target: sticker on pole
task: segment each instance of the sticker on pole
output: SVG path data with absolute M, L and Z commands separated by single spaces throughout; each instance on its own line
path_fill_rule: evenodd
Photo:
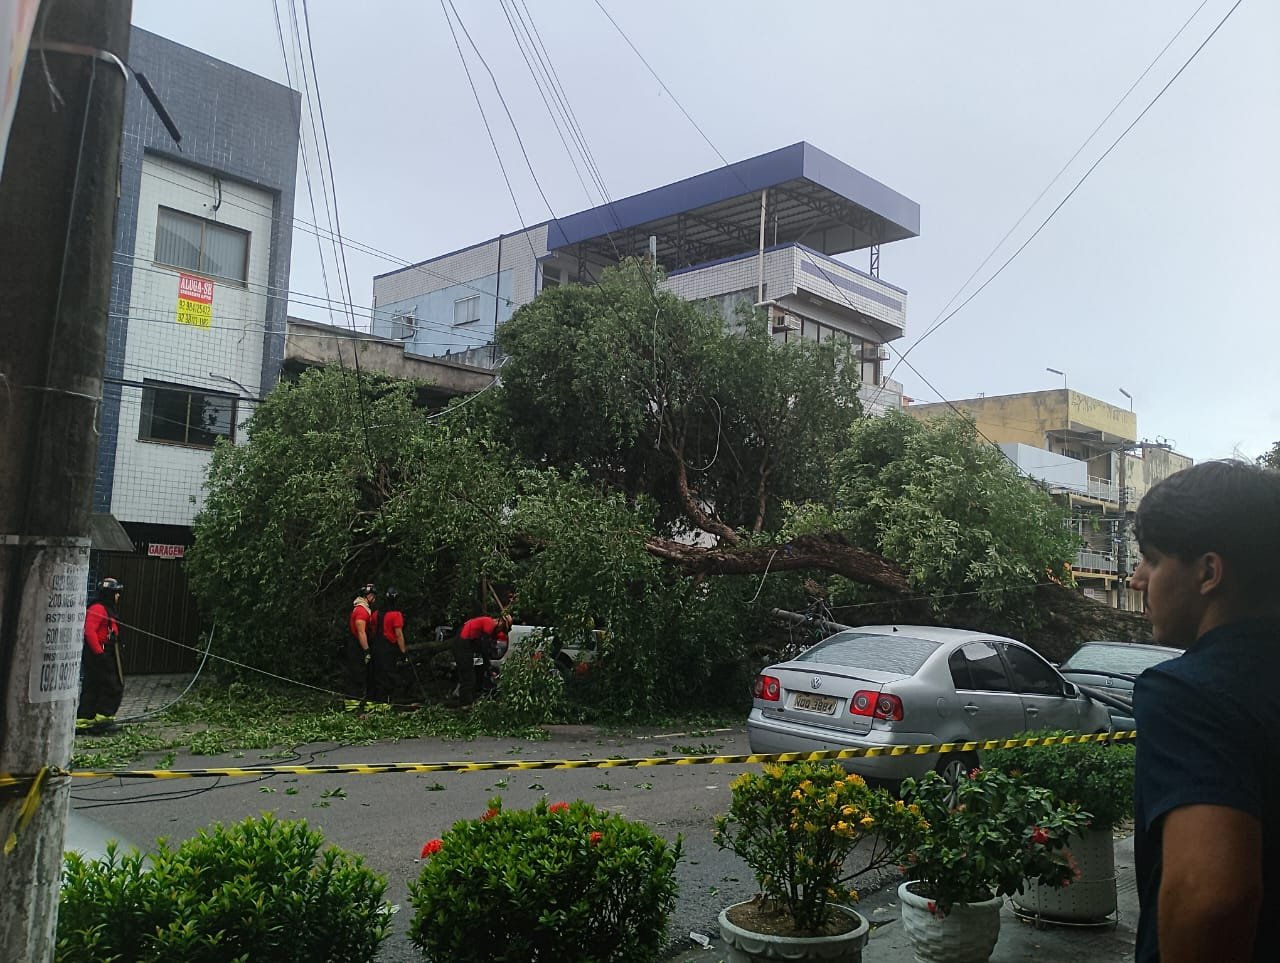
M 31 640 L 28 697 L 31 703 L 56 701 L 78 698 L 79 691 L 83 625 L 86 611 L 86 595 L 89 570 L 89 545 L 51 546 L 41 549 L 30 569 L 26 584 L 31 604 L 24 606 L 19 638 Z
M 210 279 L 180 272 L 177 308 L 177 319 L 179 323 L 205 328 L 211 327 L 214 282 Z

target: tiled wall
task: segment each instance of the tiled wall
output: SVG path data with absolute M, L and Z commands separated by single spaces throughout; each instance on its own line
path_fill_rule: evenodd
M 144 157 L 140 190 L 123 379 L 132 382 L 157 381 L 237 395 L 260 396 L 263 346 L 270 300 L 266 295 L 270 271 L 270 241 L 274 208 L 272 194 L 228 180 L 216 185 L 214 176 L 156 155 Z M 139 439 L 139 421 L 143 390 L 131 384 L 122 388 L 111 511 L 120 521 L 190 524 L 203 501 L 203 481 L 210 458 L 210 450 Z M 178 270 L 154 262 L 156 225 L 160 206 L 182 211 L 249 232 L 247 282 L 214 282 L 212 325 L 203 328 L 177 322 Z M 237 413 L 238 422 L 252 413 L 253 403 L 241 399 Z
M 121 510 L 146 512 L 148 521 L 187 525 L 193 512 L 187 462 L 206 453 L 190 452 L 156 464 L 153 446 L 128 445 L 136 441 L 140 391 L 117 383 L 139 374 L 171 381 L 204 373 L 202 384 L 236 392 L 235 386 L 209 379 L 209 372 L 233 378 L 255 392 L 268 390 L 277 378 L 283 353 L 298 147 L 299 95 L 288 88 L 135 27 L 131 33 L 130 65 L 149 79 L 183 137 L 176 145 L 136 83 L 129 86 L 126 100 L 116 224 L 116 260 L 113 270 L 103 402 L 100 409 L 98 462 L 93 510 L 110 512 L 115 504 L 116 474 L 122 472 Z M 176 315 L 176 279 L 153 273 L 155 207 L 173 190 L 175 206 L 208 217 L 220 185 L 224 201 L 215 218 L 230 221 L 233 204 L 249 206 L 258 218 L 251 243 L 256 299 L 240 302 L 220 284 L 215 292 L 214 315 L 240 315 L 233 350 L 210 338 L 197 350 L 195 342 L 163 333 L 166 319 L 147 315 Z M 141 462 L 133 467 L 123 448 L 136 449 Z M 132 316 L 135 304 L 144 309 L 138 319 Z M 185 349 L 167 357 L 167 348 Z M 144 161 L 150 173 L 144 186 Z M 152 194 L 143 206 L 144 189 Z M 142 290 L 135 301 L 134 284 Z

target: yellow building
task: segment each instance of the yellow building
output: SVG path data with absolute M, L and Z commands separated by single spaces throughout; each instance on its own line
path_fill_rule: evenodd
M 1083 542 L 1074 568 L 1078 585 L 1089 597 L 1132 610 L 1142 609 L 1141 596 L 1127 590 L 1124 584 L 1136 563 L 1137 552 L 1128 523 L 1139 500 L 1153 484 L 1192 463 L 1192 459 L 1172 451 L 1168 444 L 1138 441 L 1136 413 L 1066 388 L 960 400 L 951 403 L 913 404 L 903 410 L 920 419 L 952 414 L 956 408 L 972 417 L 982 435 L 999 446 L 1023 473 L 1044 483 L 1071 508 L 1071 522 Z

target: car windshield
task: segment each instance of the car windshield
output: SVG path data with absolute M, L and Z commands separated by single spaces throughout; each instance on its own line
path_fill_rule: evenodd
M 1178 653 L 1121 645 L 1103 645 L 1085 644 L 1063 664 L 1062 669 L 1082 671 L 1098 670 L 1108 672 L 1133 675 L 1140 674 L 1148 668 L 1174 657 Z
M 829 663 L 849 668 L 875 670 L 897 673 L 906 676 L 913 675 L 938 647 L 940 643 L 903 636 L 891 636 L 853 632 L 843 632 L 827 639 L 796 657 L 794 661 Z

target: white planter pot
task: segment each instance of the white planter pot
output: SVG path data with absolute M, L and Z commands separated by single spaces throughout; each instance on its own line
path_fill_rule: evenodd
M 837 910 L 854 918 L 859 925 L 847 933 L 824 937 L 791 937 L 757 933 L 742 928 L 729 920 L 728 913 L 733 907 L 725 908 L 719 915 L 719 927 L 725 946 L 727 963 L 764 963 L 768 961 L 826 961 L 830 963 L 861 963 L 863 946 L 868 942 L 869 922 L 848 906 L 835 906 Z
M 900 884 L 898 891 L 904 929 L 911 940 L 918 960 L 924 963 L 982 963 L 990 958 L 999 936 L 1000 916 L 1003 900 L 998 897 L 979 902 L 955 904 L 947 915 L 941 918 L 930 912 L 929 906 L 932 901 L 911 891 L 914 881 Z
M 1015 905 L 1022 911 L 1049 919 L 1070 922 L 1096 922 L 1108 920 L 1117 910 L 1117 875 L 1114 858 L 1114 843 L 1110 829 L 1092 829 L 1069 840 L 1068 851 L 1073 855 L 1081 877 L 1066 888 L 1053 888 L 1029 880 L 1025 882 L 1023 891 L 1013 898 Z

